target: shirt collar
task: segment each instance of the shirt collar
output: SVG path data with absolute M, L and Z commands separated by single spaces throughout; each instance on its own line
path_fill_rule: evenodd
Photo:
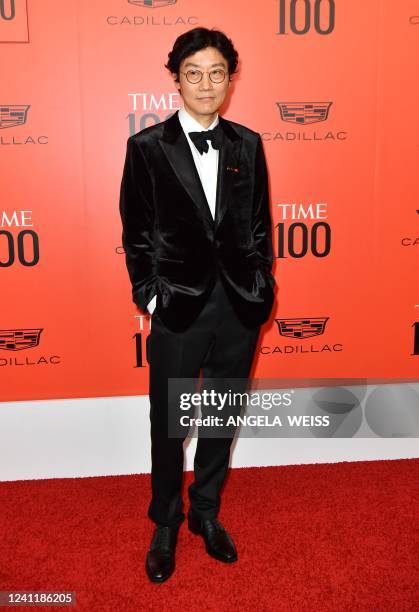
M 218 112 L 214 120 L 208 128 L 204 128 L 197 120 L 188 113 L 184 107 L 181 107 L 178 112 L 179 120 L 184 131 L 186 133 L 193 131 L 204 131 L 212 129 L 219 123 L 219 117 Z

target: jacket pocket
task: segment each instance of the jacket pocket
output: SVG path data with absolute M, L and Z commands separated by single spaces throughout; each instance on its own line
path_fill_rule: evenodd
M 175 259 L 171 258 L 163 257 L 158 256 L 160 257 L 156 257 L 157 261 L 161 261 L 175 263 L 183 264 L 184 262 L 184 260 Z

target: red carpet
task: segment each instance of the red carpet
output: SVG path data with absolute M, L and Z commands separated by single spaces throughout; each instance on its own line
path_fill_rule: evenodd
M 221 612 L 235 609 L 263 611 L 345 611 L 398 612 L 419 610 L 418 524 L 419 460 L 381 461 L 230 470 L 219 517 L 235 540 L 239 555 L 238 563 L 230 565 L 219 563 L 206 554 L 201 539 L 188 532 L 185 521 L 179 535 L 176 572 L 166 583 L 159 585 L 149 583 L 144 570 L 144 559 L 154 526 L 146 516 L 149 493 L 149 475 L 24 481 L 0 484 L 1 522 L 0 590 L 71 590 L 77 593 L 77 607 L 24 607 L 19 610 L 76 610 L 93 612 L 154 610 L 175 612 L 206 610 Z M 184 484 L 189 484 L 192 474 L 188 472 Z

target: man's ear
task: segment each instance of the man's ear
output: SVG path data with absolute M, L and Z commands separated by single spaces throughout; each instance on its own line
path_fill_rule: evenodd
M 180 84 L 178 80 L 178 74 L 176 73 L 171 73 L 173 79 L 176 87 L 179 91 L 180 89 Z

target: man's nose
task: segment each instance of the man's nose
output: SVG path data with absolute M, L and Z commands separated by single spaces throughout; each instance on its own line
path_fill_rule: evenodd
M 202 89 L 212 89 L 212 81 L 210 80 L 209 73 L 204 73 L 200 84 Z

